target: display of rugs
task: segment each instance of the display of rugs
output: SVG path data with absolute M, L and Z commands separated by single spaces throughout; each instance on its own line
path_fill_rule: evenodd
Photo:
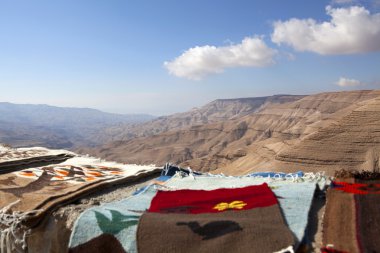
M 89 244 L 93 245 L 94 239 L 97 244 L 97 238 L 104 238 L 103 233 L 99 226 L 95 212 L 99 212 L 108 217 L 109 222 L 113 220 L 111 210 L 115 210 L 125 216 L 135 215 L 139 217 L 145 209 L 149 208 L 151 200 L 158 189 L 163 189 L 174 191 L 186 189 L 205 190 L 213 190 L 223 188 L 236 188 L 267 183 L 274 193 L 278 196 L 278 200 L 287 225 L 295 236 L 295 246 L 303 239 L 307 225 L 310 207 L 317 184 L 319 183 L 323 189 L 325 178 L 317 175 L 300 177 L 295 181 L 291 177 L 281 178 L 267 178 L 246 176 L 238 177 L 229 177 L 218 175 L 209 176 L 190 173 L 185 174 L 181 173 L 172 173 L 173 177 L 168 180 L 167 176 L 161 176 L 161 182 L 155 182 L 158 184 L 141 189 L 133 196 L 124 200 L 103 205 L 99 207 L 90 208 L 81 214 L 74 227 L 70 243 L 70 249 L 74 252 L 87 252 L 85 245 Z M 120 244 L 126 252 L 136 252 L 136 231 L 139 223 L 137 223 L 112 235 L 118 240 Z M 139 208 L 136 207 L 136 203 L 139 203 Z M 123 220 L 128 221 L 129 217 Z M 133 210 L 136 212 L 129 212 Z
M 305 242 L 305 232 L 308 226 L 310 210 L 316 189 L 323 189 L 328 181 L 322 174 L 316 174 L 299 172 L 290 174 L 266 172 L 235 177 L 230 176 L 195 173 L 190 170 L 167 165 L 159 177 L 146 187 L 141 188 L 128 198 L 88 209 L 83 212 L 75 223 L 69 244 L 69 252 L 231 252 L 249 252 L 253 247 L 261 250 L 256 252 L 295 252 L 301 242 Z M 4 225 L 3 216 L 23 213 L 31 216 L 21 220 L 35 222 L 47 211 L 59 203 L 64 205 L 66 197 L 71 201 L 82 194 L 114 183 L 137 180 L 138 175 L 157 171 L 156 167 L 109 163 L 91 158 L 77 157 L 56 165 L 21 170 L 6 174 L 0 175 L 0 192 L 2 193 L 0 215 L 0 224 Z M 332 181 L 326 195 L 327 199 L 323 224 L 323 234 L 321 253 L 339 253 L 380 252 L 378 237 L 380 233 L 380 173 L 363 172 L 347 174 Z M 5 233 L 3 229 L 0 234 L 0 243 L 4 248 Z
M 337 178 L 332 183 L 327 193 L 327 199 L 325 215 L 324 217 L 323 240 L 324 245 L 328 245 L 330 250 L 337 250 L 333 252 L 348 252 L 352 253 L 361 252 L 380 252 L 379 233 L 380 235 L 380 174 L 374 173 L 363 172 L 361 173 L 353 173 L 351 177 Z
M 2 241 L 11 240 L 4 235 L 11 236 L 16 236 L 15 231 L 23 230 L 20 227 L 25 225 L 29 228 L 36 226 L 45 215 L 59 206 L 72 202 L 80 197 L 95 191 L 121 183 L 132 182 L 146 176 L 160 173 L 161 169 L 153 165 L 147 166 L 129 165 L 103 161 L 99 159 L 87 157 L 74 157 L 62 163 L 49 166 L 25 169 L 11 173 L 0 175 L 0 212 L 4 213 L 0 217 L 0 222 Z M 22 233 L 17 236 L 23 236 Z
M 294 243 L 294 237 L 284 221 L 275 196 L 266 183 L 261 185 L 230 189 L 220 189 L 208 191 L 204 190 L 193 190 L 159 191 L 154 198 L 148 211 L 143 214 L 138 225 L 137 239 L 138 253 L 152 252 L 252 252 L 252 249 L 260 249 L 260 252 L 275 252 L 290 248 Z
M 185 189 L 195 189 L 212 190 L 222 188 L 235 188 L 266 183 L 269 185 L 278 198 L 280 205 L 286 221 L 289 227 L 295 235 L 299 244 L 304 239 L 305 231 L 307 226 L 309 213 L 313 198 L 317 185 L 322 189 L 324 188 L 326 181 L 324 176 L 322 175 L 313 174 L 298 178 L 298 180 L 293 180 L 292 177 L 276 178 L 267 178 L 246 176 L 238 177 L 214 176 L 202 175 L 204 176 L 192 176 L 182 177 L 176 176 L 166 182 L 166 186 L 174 190 Z

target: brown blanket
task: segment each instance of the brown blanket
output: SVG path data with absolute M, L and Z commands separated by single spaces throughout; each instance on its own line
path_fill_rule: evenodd
M 218 252 L 258 252 L 263 253 L 280 251 L 293 245 L 295 241 L 293 236 L 284 221 L 276 198 L 267 185 L 262 185 L 231 189 L 220 189 L 209 191 L 195 190 L 159 191 L 153 200 L 149 211 L 142 215 L 138 228 L 137 236 L 138 252 Z
M 358 252 L 380 252 L 380 211 L 380 180 L 377 179 L 378 175 L 374 174 L 370 177 L 362 177 L 367 173 L 354 173 L 349 176 L 344 178 L 338 178 L 332 183 L 332 187 L 328 191 L 326 209 L 324 218 L 323 239 L 324 245 L 329 245 L 330 249 L 353 253 Z

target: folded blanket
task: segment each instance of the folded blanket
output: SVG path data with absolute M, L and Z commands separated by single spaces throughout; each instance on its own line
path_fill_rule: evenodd
M 13 148 L 5 146 L 0 144 L 0 174 L 7 173 L 13 171 L 19 170 L 24 167 L 29 166 L 39 166 L 39 164 L 59 163 L 64 161 L 77 155 L 72 152 L 65 150 L 54 150 L 40 147 L 24 148 Z
M 355 173 L 350 177 L 342 178 L 338 178 L 332 183 L 330 188 L 327 193 L 327 201 L 324 219 L 323 238 L 323 243 L 333 249 L 339 251 L 354 253 L 357 252 L 380 252 L 379 236 L 380 232 L 380 175 L 378 174 L 371 178 L 362 179 L 362 176 L 368 172 L 363 173 Z
M 280 251 L 294 244 L 293 236 L 283 220 L 276 197 L 266 184 L 233 189 L 219 189 L 210 191 L 194 190 L 159 191 L 154 198 L 148 211 L 142 215 L 138 227 L 137 238 L 138 252 L 251 252 L 255 249 L 262 253 Z
M 82 157 L 76 157 L 57 165 L 27 169 L 11 173 L 0 175 L 0 210 L 5 214 L 0 217 L 0 224 L 1 232 L 16 236 L 14 232 L 15 227 L 21 228 L 24 224 L 28 228 L 36 226 L 46 214 L 61 205 L 73 201 L 82 196 L 91 192 L 120 183 L 137 180 L 137 179 L 154 173 L 158 173 L 161 169 L 159 169 L 154 166 L 147 166 L 127 165 L 108 162 L 103 162 L 99 159 Z M 17 236 L 22 238 L 23 232 Z

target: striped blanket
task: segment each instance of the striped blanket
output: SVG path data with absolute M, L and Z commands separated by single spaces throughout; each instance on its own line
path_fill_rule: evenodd
M 337 177 L 332 183 L 330 188 L 327 193 L 327 201 L 324 222 L 323 244 L 327 246 L 323 249 L 326 252 L 348 252 L 352 253 L 367 252 L 380 252 L 379 234 L 380 234 L 380 173 L 361 172 L 361 173 L 354 172 L 352 173 L 347 173 L 342 177 Z

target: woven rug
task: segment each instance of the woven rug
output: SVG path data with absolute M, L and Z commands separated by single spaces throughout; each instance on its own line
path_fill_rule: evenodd
M 290 249 L 294 242 L 294 238 L 284 221 L 276 197 L 266 184 L 230 189 L 220 189 L 208 191 L 204 190 L 191 190 L 159 191 L 153 199 L 149 210 L 143 214 L 139 222 L 137 236 L 138 252 L 142 253 L 165 252 L 250 252 L 254 249 L 260 249 L 260 252 L 275 252 Z
M 324 219 L 323 238 L 323 243 L 331 250 L 354 253 L 359 252 L 380 252 L 380 245 L 379 241 L 380 229 L 380 174 L 372 173 L 372 179 L 370 173 L 365 172 L 361 173 L 353 173 L 351 177 L 337 178 L 332 182 L 331 186 L 327 193 L 327 201 Z
M 308 222 L 308 217 L 313 198 L 317 185 L 318 185 L 320 189 L 323 189 L 326 183 L 325 176 L 318 174 L 310 174 L 310 173 L 298 178 L 289 176 L 281 178 L 256 177 L 248 176 L 237 177 L 215 176 L 192 176 L 182 177 L 176 176 L 166 182 L 166 186 L 174 190 L 185 189 L 197 189 L 212 190 L 222 188 L 235 188 L 253 185 L 258 185 L 266 182 L 276 195 L 285 218 L 286 222 L 291 230 L 297 238 L 297 245 L 304 240 L 305 232 Z
M 98 207 L 91 208 L 83 212 L 74 225 L 69 246 L 72 252 L 92 252 L 93 246 L 98 239 L 103 241 L 106 230 L 103 231 L 100 227 L 96 213 L 100 213 L 108 219 L 110 226 L 119 226 L 119 220 L 113 218 L 112 210 L 122 214 L 124 218 L 123 221 L 129 221 L 128 216 L 136 216 L 135 220 L 141 216 L 142 212 L 149 208 L 152 199 L 158 189 L 198 189 L 211 190 L 221 188 L 237 188 L 252 185 L 257 185 L 267 182 L 279 198 L 278 199 L 287 223 L 299 241 L 303 240 L 309 210 L 317 182 L 322 189 L 325 181 L 323 176 L 305 176 L 294 181 L 289 175 L 286 179 L 254 177 L 248 176 L 241 177 L 209 176 L 205 175 L 199 176 L 192 174 L 185 176 L 182 172 L 168 180 L 164 185 L 161 183 L 140 189 L 135 195 L 123 200 L 102 205 Z M 136 238 L 137 222 L 136 224 L 128 225 L 115 233 L 111 233 L 120 243 L 125 251 L 130 253 L 137 252 L 136 245 Z M 168 176 L 162 176 L 158 178 L 163 181 L 167 180 Z
M 2 235 L 6 234 L 22 237 L 24 233 L 13 233 L 24 229 L 32 227 L 37 225 L 45 215 L 59 206 L 73 201 L 84 195 L 98 190 L 107 187 L 126 182 L 132 182 L 142 177 L 156 173 L 162 170 L 152 166 L 147 166 L 127 165 L 110 162 L 105 162 L 95 158 L 75 157 L 57 165 L 48 166 L 28 169 L 0 175 L 0 223 Z M 3 241 L 8 240 L 9 244 L 10 239 L 0 237 Z
M 13 148 L 5 146 L 0 144 L 0 174 L 6 173 L 18 170 L 22 167 L 33 166 L 44 163 L 55 163 L 62 162 L 73 157 L 77 155 L 72 152 L 65 150 L 54 150 L 40 147 L 26 148 Z

